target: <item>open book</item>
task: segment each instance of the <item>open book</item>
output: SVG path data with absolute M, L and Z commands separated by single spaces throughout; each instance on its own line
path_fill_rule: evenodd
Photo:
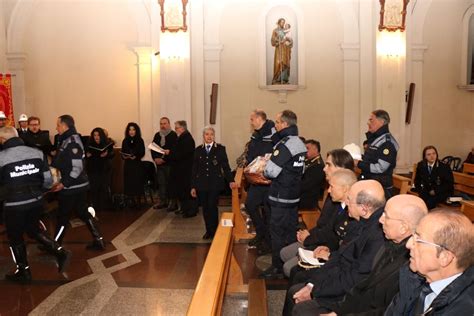
M 110 143 L 105 146 L 106 147 L 101 148 L 89 145 L 88 148 L 91 149 L 101 152 L 103 152 L 104 151 L 115 143 L 111 142 Z
M 321 266 L 325 264 L 321 262 L 320 263 L 318 259 L 313 257 L 313 251 L 302 249 L 304 248 L 299 248 L 298 251 L 299 256 L 302 261 L 311 265 L 316 266 Z
M 148 149 L 149 149 L 156 152 L 161 154 L 165 154 L 165 150 L 161 147 L 155 143 L 153 142 L 148 145 Z

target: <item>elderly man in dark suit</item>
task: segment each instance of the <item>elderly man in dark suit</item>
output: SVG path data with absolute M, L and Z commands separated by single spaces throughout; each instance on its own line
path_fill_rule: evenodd
M 175 130 L 178 137 L 174 147 L 170 150 L 165 150 L 166 159 L 171 162 L 170 183 L 170 197 L 179 199 L 180 209 L 177 213 L 182 213 L 184 217 L 191 217 L 196 216 L 197 210 L 193 205 L 190 193 L 194 150 L 195 150 L 195 142 L 192 136 L 187 129 L 187 122 L 183 120 L 175 122 Z M 172 204 L 168 209 L 168 211 L 173 211 L 178 208 Z
M 382 230 L 378 222 L 383 213 L 385 204 L 384 191 L 380 183 L 374 180 L 364 180 L 356 183 L 352 186 L 346 199 L 349 215 L 356 220 L 360 222 L 355 231 L 345 236 L 351 240 L 346 242 L 335 253 L 330 252 L 328 247 L 320 246 L 314 252 L 316 257 L 327 261 L 322 268 L 299 272 L 294 279 L 295 285 L 290 288 L 287 294 L 284 315 L 291 315 L 294 305 L 316 298 L 325 297 L 330 297 L 335 301 L 342 299 L 347 292 L 359 282 L 368 277 L 372 270 L 375 256 L 384 244 L 384 238 Z
M 419 222 L 428 212 L 426 205 L 420 198 L 412 195 L 403 194 L 395 196 L 388 201 L 380 219 L 386 239 L 384 246 L 376 256 L 374 267 L 368 278 L 358 283 L 346 294 L 342 300 L 336 302 L 331 298 L 319 298 L 296 305 L 293 312 L 298 315 L 319 315 L 328 311 L 333 311 L 328 315 L 342 315 L 354 313 L 360 315 L 382 315 L 399 289 L 399 272 L 401 267 L 409 261 L 409 253 L 406 247 L 407 242 L 411 236 Z

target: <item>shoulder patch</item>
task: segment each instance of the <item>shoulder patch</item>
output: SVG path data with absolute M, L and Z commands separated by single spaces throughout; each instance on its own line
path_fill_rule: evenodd
M 277 149 L 273 152 L 273 156 L 278 156 L 279 154 L 279 150 Z
M 388 148 L 387 148 L 383 150 L 383 154 L 386 155 L 388 155 L 390 152 Z

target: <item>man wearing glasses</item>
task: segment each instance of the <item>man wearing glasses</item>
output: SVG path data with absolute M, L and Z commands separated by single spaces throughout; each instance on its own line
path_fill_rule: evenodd
M 473 226 L 469 219 L 459 211 L 449 210 L 438 210 L 430 213 L 421 220 L 414 233 L 407 243 L 410 254 L 409 266 L 404 266 L 400 272 L 400 291 L 392 301 L 385 314 L 386 316 L 399 315 L 472 315 L 474 311 L 474 233 Z

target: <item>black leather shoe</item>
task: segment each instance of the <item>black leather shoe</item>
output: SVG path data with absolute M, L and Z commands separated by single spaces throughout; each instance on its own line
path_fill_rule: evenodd
M 207 240 L 211 239 L 212 237 L 212 235 L 207 232 L 202 236 L 202 239 Z
M 282 271 L 272 266 L 269 267 L 269 268 L 260 273 L 259 277 L 261 278 L 268 279 L 283 279 L 284 277 L 284 275 Z
M 184 218 L 189 218 L 197 216 L 197 213 L 190 213 L 192 214 L 188 213 L 186 213 L 181 216 Z
M 9 274 L 5 275 L 5 280 L 17 283 L 24 284 L 30 284 L 32 279 L 31 273 L 28 267 L 25 269 L 17 269 L 16 271 Z
M 58 265 L 58 272 L 61 273 L 65 272 L 69 265 L 72 253 L 69 251 L 63 248 L 61 248 L 56 256 Z

